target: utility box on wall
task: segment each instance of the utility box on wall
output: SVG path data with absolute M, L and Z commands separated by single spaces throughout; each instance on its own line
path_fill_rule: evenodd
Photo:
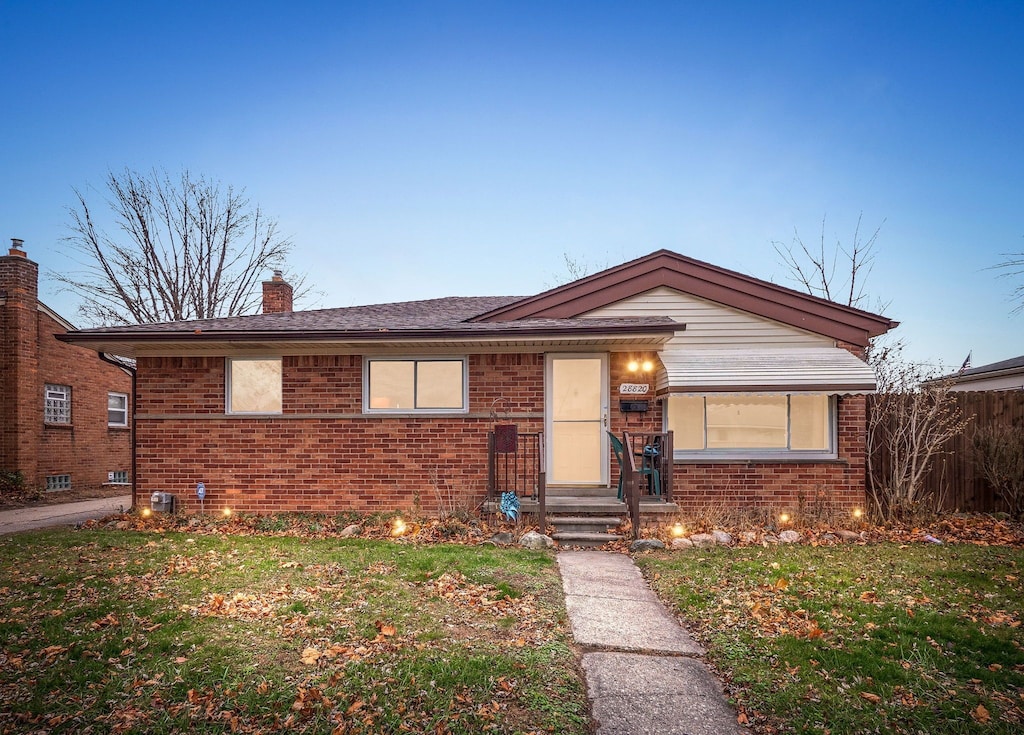
M 175 510 L 176 500 L 174 494 L 166 492 L 154 492 L 151 496 L 151 509 L 153 512 L 168 513 L 174 514 Z

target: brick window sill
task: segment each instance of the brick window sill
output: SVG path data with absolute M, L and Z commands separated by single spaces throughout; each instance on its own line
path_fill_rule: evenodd
M 113 432 L 123 431 L 125 432 L 130 431 L 130 426 L 114 425 L 108 425 L 108 431 L 115 431 Z

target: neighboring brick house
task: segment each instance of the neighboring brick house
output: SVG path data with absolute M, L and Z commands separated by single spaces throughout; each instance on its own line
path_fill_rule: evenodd
M 27 258 L 20 240 L 13 240 L 8 256 L 0 256 L 0 402 L 3 420 L 0 429 L 0 470 L 21 472 L 27 485 L 48 490 L 89 489 L 112 483 L 128 486 L 131 481 L 131 371 L 105 362 L 95 351 L 58 341 L 54 336 L 73 330 L 73 326 L 38 300 L 38 265 Z
M 497 417 L 546 436 L 548 486 L 614 490 L 618 470 L 610 454 L 608 431 L 674 431 L 675 500 L 681 505 L 786 506 L 818 491 L 841 508 L 864 503 L 865 394 L 874 390 L 874 374 L 861 358 L 870 338 L 896 326 L 890 319 L 839 305 L 663 250 L 532 297 L 460 297 L 292 313 L 290 288 L 279 276 L 264 284 L 263 315 L 78 331 L 60 337 L 75 344 L 134 357 L 137 362 L 137 482 L 140 494 L 169 490 L 187 498 L 186 510 L 198 508 L 191 491 L 200 480 L 206 485 L 206 508 L 230 507 L 244 511 L 438 509 L 438 484 L 482 498 L 488 477 L 488 433 Z M 624 412 L 623 400 L 648 398 L 645 413 Z

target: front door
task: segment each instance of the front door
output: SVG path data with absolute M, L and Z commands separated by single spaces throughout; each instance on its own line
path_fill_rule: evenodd
M 607 485 L 609 457 L 607 436 L 608 418 L 608 354 L 561 354 L 547 356 L 546 369 L 546 417 L 548 484 L 559 485 Z

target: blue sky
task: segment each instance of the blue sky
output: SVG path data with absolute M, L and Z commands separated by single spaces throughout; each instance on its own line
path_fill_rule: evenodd
M 0 2 L 0 100 L 0 237 L 20 237 L 44 272 L 74 268 L 63 244 L 74 188 L 100 187 L 108 170 L 186 167 L 245 189 L 296 243 L 291 268 L 311 274 L 326 307 L 451 295 L 534 294 L 564 275 L 564 254 L 593 266 L 612 265 L 663 247 L 761 278 L 787 283 L 771 241 L 817 240 L 824 216 L 826 237 L 848 242 L 861 213 L 866 231 L 882 225 L 868 291 L 888 304 L 914 358 L 956 367 L 971 349 L 975 365 L 1024 354 L 1024 316 L 1011 314 L 1011 283 L 990 269 L 1006 252 L 1024 252 L 1024 2 L 697 3 L 521 2 L 413 3 L 56 3 Z M 77 300 L 43 282 L 42 298 L 74 321 Z

